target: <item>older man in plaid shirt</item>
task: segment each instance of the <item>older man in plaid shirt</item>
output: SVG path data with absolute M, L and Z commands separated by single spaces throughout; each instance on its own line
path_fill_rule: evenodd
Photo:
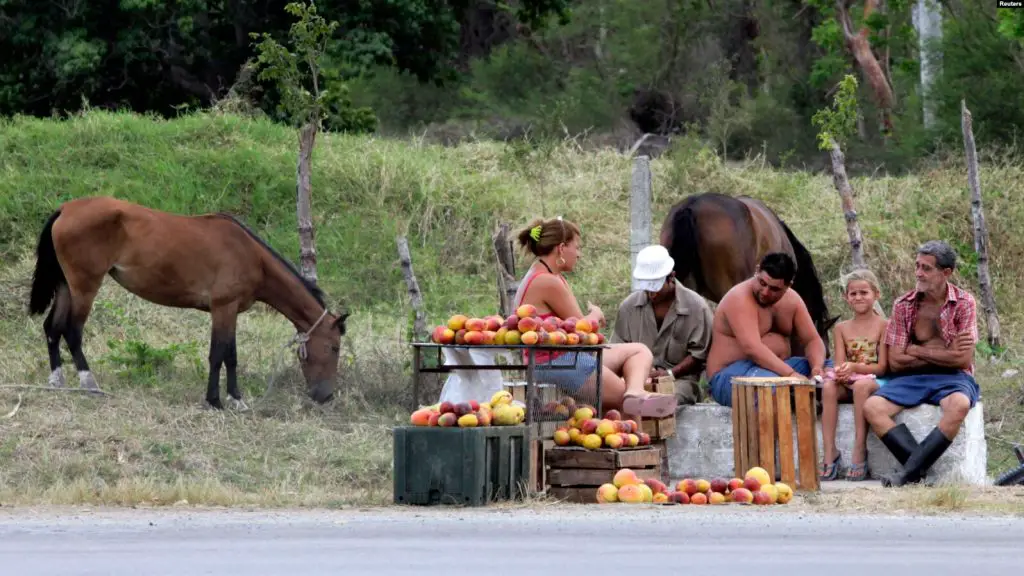
M 932 240 L 923 244 L 916 251 L 916 288 L 895 300 L 885 337 L 888 348 L 889 375 L 885 385 L 866 401 L 863 413 L 877 435 L 903 466 L 903 474 L 881 479 L 884 486 L 895 486 L 920 482 L 927 471 L 952 443 L 969 411 L 979 399 L 980 391 L 974 377 L 974 347 L 978 339 L 975 299 L 970 293 L 948 281 L 956 266 L 956 253 L 946 242 Z M 892 418 L 903 409 L 925 403 L 941 406 L 942 416 L 937 426 L 919 445 L 904 423 L 896 426 Z

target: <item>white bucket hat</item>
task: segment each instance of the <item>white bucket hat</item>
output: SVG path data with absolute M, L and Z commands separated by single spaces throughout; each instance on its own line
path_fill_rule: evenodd
M 633 289 L 655 292 L 663 287 L 668 275 L 674 270 L 674 260 L 669 254 L 666 248 L 660 245 L 651 245 L 643 249 L 638 253 L 633 273 Z

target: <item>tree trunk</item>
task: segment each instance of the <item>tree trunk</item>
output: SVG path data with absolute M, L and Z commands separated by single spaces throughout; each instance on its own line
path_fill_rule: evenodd
M 850 244 L 852 260 L 854 269 L 867 268 L 863 252 L 863 241 L 853 200 L 853 192 L 846 173 L 843 153 L 839 144 L 832 140 L 830 153 L 832 164 L 834 185 L 840 196 Z
M 988 244 L 988 234 L 981 199 L 979 171 L 972 126 L 972 116 L 962 99 L 962 128 L 968 167 L 968 181 L 971 193 L 971 209 L 974 231 L 974 246 L 978 256 L 977 270 L 982 303 L 986 316 L 988 343 L 994 350 L 1000 346 L 1000 328 L 989 269 Z
M 297 169 L 297 209 L 298 229 L 300 244 L 300 262 L 302 275 L 315 285 L 318 281 L 314 232 L 311 214 L 311 187 L 310 183 L 311 165 L 311 157 L 318 127 L 316 122 L 309 122 L 302 126 L 299 135 L 299 142 L 300 148 Z
M 913 20 L 919 39 L 920 65 L 920 80 L 922 92 L 923 124 L 926 129 L 931 129 L 935 123 L 935 101 L 931 92 L 933 88 L 935 79 L 939 72 L 938 67 L 941 62 L 941 53 L 935 54 L 926 45 L 941 38 L 942 34 L 942 16 L 941 7 L 936 0 L 917 0 L 913 13 Z
M 883 113 L 883 123 L 887 131 L 891 131 L 892 127 L 890 113 L 894 103 L 894 95 L 888 79 L 882 67 L 872 51 L 868 37 L 870 32 L 866 25 L 854 33 L 852 21 L 849 14 L 849 5 L 852 0 L 836 0 L 836 17 L 845 37 L 848 48 L 861 69 L 867 82 L 872 88 L 875 101 Z M 866 21 L 877 6 L 879 0 L 865 0 L 863 21 Z

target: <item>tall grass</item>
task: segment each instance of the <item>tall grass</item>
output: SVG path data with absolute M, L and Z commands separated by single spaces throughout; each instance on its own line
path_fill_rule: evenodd
M 293 330 L 282 317 L 263 308 L 242 316 L 239 323 L 240 380 L 247 398 L 256 398 L 256 410 L 242 415 L 202 411 L 210 317 L 200 312 L 162 308 L 133 297 L 110 281 L 103 287 L 85 332 L 86 352 L 110 400 L 0 388 L 0 417 L 21 400 L 20 411 L 0 424 L 0 498 L 37 500 L 206 499 L 219 502 L 322 503 L 381 498 L 377 488 L 390 482 L 390 425 L 407 417 L 400 405 L 409 395 L 408 306 L 394 236 L 406 234 L 431 323 L 457 312 L 486 315 L 497 308 L 491 235 L 501 220 L 520 228 L 536 215 L 561 215 L 582 225 L 583 258 L 571 281 L 579 299 L 597 302 L 611 319 L 629 288 L 629 189 L 632 161 L 614 151 L 583 151 L 568 141 L 553 147 L 481 142 L 447 148 L 414 142 L 330 134 L 319 137 L 313 158 L 313 205 L 320 278 L 332 304 L 353 310 L 340 373 L 341 400 L 324 408 L 304 401 L 292 358 L 280 349 Z M 296 133 L 266 121 L 204 113 L 168 120 L 93 110 L 66 121 L 15 117 L 0 126 L 0 381 L 18 384 L 44 383 L 48 369 L 40 319 L 24 314 L 34 246 L 45 217 L 65 199 L 89 195 L 112 195 L 178 213 L 233 211 L 286 256 L 298 261 L 295 209 Z M 684 141 L 669 154 L 653 161 L 655 236 L 670 205 L 693 193 L 712 191 L 761 197 L 785 219 L 814 255 L 833 312 L 845 313 L 837 280 L 849 261 L 845 224 L 829 175 L 764 169 L 757 161 L 728 166 L 692 142 Z M 912 176 L 853 180 L 869 265 L 879 274 L 886 301 L 912 286 L 914 246 L 927 239 L 941 236 L 956 245 L 964 262 L 954 279 L 977 293 L 976 264 L 965 172 L 960 158 L 934 159 Z M 1010 346 L 993 366 L 979 355 L 987 419 L 1002 438 L 1021 440 L 1017 380 L 1001 379 L 1001 371 L 1018 362 L 1024 246 L 1018 232 L 1024 212 L 1024 162 L 982 155 L 982 187 L 991 240 L 991 267 L 1005 340 Z M 992 445 L 993 463 L 1002 448 Z M 272 380 L 273 394 L 262 396 Z

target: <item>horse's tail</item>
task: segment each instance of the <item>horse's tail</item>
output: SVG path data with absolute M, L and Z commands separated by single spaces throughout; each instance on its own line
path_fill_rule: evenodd
M 57 209 L 47 220 L 40 235 L 37 247 L 37 257 L 30 294 L 29 311 L 31 315 L 38 315 L 46 311 L 60 286 L 66 284 L 66 278 L 57 258 L 52 236 L 52 228 L 54 223 L 61 214 L 61 210 Z
M 794 281 L 793 288 L 804 300 L 813 319 L 823 338 L 828 342 L 828 331 L 831 327 L 832 321 L 829 317 L 829 313 L 822 286 L 810 252 L 806 248 L 796 237 L 788 226 L 779 218 L 780 224 L 785 232 L 794 251 L 797 268 L 797 273 Z
M 695 196 L 691 196 L 683 201 L 673 212 L 668 223 L 670 235 L 670 241 L 666 243 L 662 237 L 662 244 L 668 249 L 670 254 L 675 261 L 675 269 L 678 282 L 684 283 L 688 275 L 692 274 L 696 291 L 701 292 L 706 290 L 699 250 L 699 243 L 698 224 L 695 212 L 695 205 L 700 199 Z

